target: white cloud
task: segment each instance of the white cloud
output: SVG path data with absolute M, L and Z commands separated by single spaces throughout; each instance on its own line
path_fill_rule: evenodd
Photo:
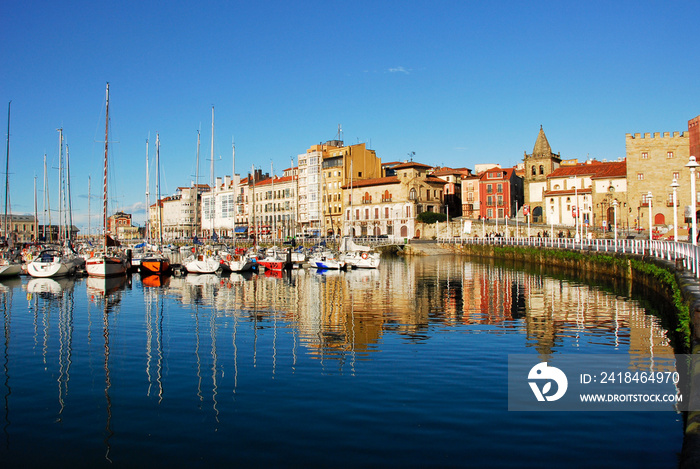
M 397 67 L 390 68 L 387 70 L 391 73 L 399 73 L 410 74 L 411 70 L 409 69 L 407 69 L 401 66 Z

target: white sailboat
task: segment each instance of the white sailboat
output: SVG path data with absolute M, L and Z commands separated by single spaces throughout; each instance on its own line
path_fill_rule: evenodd
M 108 151 L 109 108 L 109 83 L 107 83 L 106 92 L 106 115 L 105 138 L 104 167 L 103 190 L 103 219 L 104 241 L 104 250 L 100 252 L 95 252 L 91 253 L 91 257 L 86 261 L 86 269 L 89 277 L 96 277 L 100 278 L 125 275 L 128 267 L 126 256 L 122 253 L 109 250 L 110 240 L 107 231 L 108 194 L 107 189 Z
M 340 247 L 340 258 L 344 260 L 349 267 L 357 268 L 376 269 L 380 266 L 381 257 L 380 253 L 367 246 L 359 245 L 354 243 L 352 237 L 342 237 Z
M 70 228 L 63 230 L 63 220 L 59 214 L 60 233 L 63 235 L 59 237 L 60 246 L 54 246 L 43 249 L 32 261 L 27 264 L 27 273 L 31 276 L 37 278 L 43 278 L 60 277 L 75 274 L 78 269 L 83 267 L 84 259 L 75 252 L 70 245 Z M 59 169 L 60 173 L 59 180 L 63 182 L 63 167 L 62 163 L 63 145 L 63 131 L 59 128 Z M 62 204 L 64 200 L 63 186 L 62 182 L 59 182 L 59 213 L 62 213 Z M 66 168 L 68 168 L 68 151 L 66 146 Z
M 8 213 L 8 208 L 9 168 L 9 154 L 10 118 L 11 100 L 8 106 L 8 121 L 7 144 L 6 171 L 5 205 L 4 226 L 4 231 L 7 248 L 2 253 L 0 260 L 0 278 L 16 276 L 20 274 L 22 268 L 22 264 L 12 256 L 12 238 L 9 234 Z
M 198 252 L 198 248 L 195 234 L 194 253 L 182 262 L 187 272 L 193 274 L 212 274 L 220 269 L 220 258 L 209 250 L 202 253 Z M 198 200 L 198 189 L 199 153 L 199 144 L 200 140 L 198 135 L 197 156 L 195 190 L 195 199 Z M 214 147 L 213 143 L 214 135 L 214 109 L 212 106 L 212 142 L 211 147 L 212 169 L 212 179 L 213 177 L 213 169 Z M 213 206 L 211 210 L 213 218 Z M 212 221 L 212 233 L 214 224 Z M 212 184 L 212 191 L 214 189 Z M 196 227 L 196 218 L 195 225 Z

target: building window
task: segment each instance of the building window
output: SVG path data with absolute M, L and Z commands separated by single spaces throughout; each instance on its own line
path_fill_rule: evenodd
M 644 180 L 644 173 L 637 173 L 637 180 Z
M 641 159 L 648 159 L 648 152 L 645 151 L 641 153 Z
M 674 155 L 672 151 L 668 151 L 670 152 L 667 152 L 667 158 L 670 159 L 674 157 Z
M 493 200 L 492 196 L 488 195 L 490 196 L 487 196 L 487 205 L 493 205 Z
M 503 191 L 503 185 L 499 183 L 497 186 L 497 193 L 502 193 Z
M 492 186 L 491 184 L 487 184 L 487 194 L 492 194 L 493 192 Z
M 537 172 L 536 171 L 536 166 L 533 165 L 531 169 L 531 174 L 534 176 L 536 176 Z
M 673 176 L 672 174 L 673 179 L 677 179 L 676 180 L 680 179 L 680 175 L 679 172 L 673 172 Z
M 488 218 L 492 218 L 493 216 L 493 209 L 490 209 L 490 207 L 487 211 L 487 216 Z
M 540 170 L 540 175 L 544 175 L 544 166 L 542 165 L 541 164 L 539 168 Z

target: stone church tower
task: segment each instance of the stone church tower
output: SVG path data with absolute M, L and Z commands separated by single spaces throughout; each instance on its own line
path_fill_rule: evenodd
M 524 164 L 525 168 L 524 183 L 524 204 L 529 206 L 532 217 L 532 222 L 537 223 L 542 223 L 545 221 L 544 214 L 544 192 L 548 189 L 547 184 L 547 176 L 560 166 L 561 160 L 560 155 L 553 153 L 543 130 L 541 126 L 532 154 L 524 153 Z

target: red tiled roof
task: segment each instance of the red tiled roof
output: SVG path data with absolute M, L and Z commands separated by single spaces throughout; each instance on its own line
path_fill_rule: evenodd
M 374 186 L 377 185 L 396 184 L 400 183 L 398 177 L 394 176 L 389 176 L 391 177 L 376 178 L 353 181 L 352 186 L 353 188 Z M 350 183 L 342 187 L 344 189 L 350 189 Z
M 610 178 L 625 177 L 627 172 L 625 160 L 620 162 L 596 162 L 589 164 L 581 164 L 570 166 L 561 166 L 547 176 L 549 178 L 559 178 L 573 176 L 591 176 L 591 178 Z
M 576 190 L 572 189 L 560 190 L 556 190 L 544 191 L 544 195 L 557 196 L 565 195 L 586 194 L 591 194 L 593 189 L 589 188 L 580 188 Z
M 429 169 L 433 168 L 431 166 L 415 162 L 405 162 L 393 167 L 392 169 L 397 169 L 412 168 L 412 167 L 424 169 Z

